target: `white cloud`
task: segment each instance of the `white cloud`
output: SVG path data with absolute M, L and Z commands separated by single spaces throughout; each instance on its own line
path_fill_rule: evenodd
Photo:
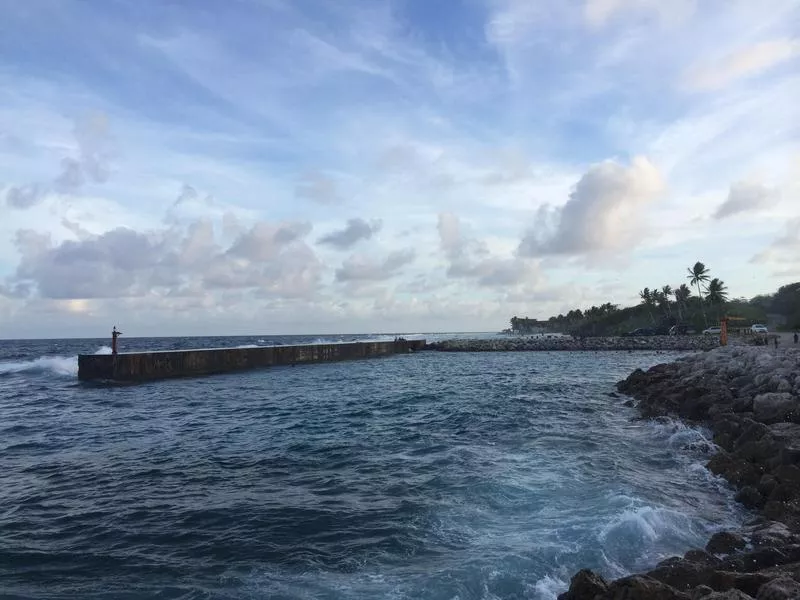
M 299 197 L 323 204 L 334 203 L 338 202 L 340 198 L 337 191 L 335 180 L 331 177 L 322 173 L 315 172 L 304 175 L 298 183 L 296 187 L 296 193 Z
M 712 60 L 706 59 L 690 67 L 686 75 L 686 81 L 689 87 L 698 90 L 715 90 L 723 87 L 739 79 L 756 76 L 780 64 L 797 58 L 800 54 L 800 40 L 787 38 L 760 42 L 743 48 L 739 48 L 722 57 Z
M 213 223 L 207 220 L 194 222 L 185 228 L 174 226 L 142 233 L 122 226 L 95 236 L 79 229 L 79 239 L 54 243 L 50 235 L 28 230 L 18 230 L 15 241 L 21 260 L 14 274 L 7 278 L 5 289 L 15 296 L 63 299 L 110 298 L 154 296 L 202 296 L 216 289 L 257 291 L 276 297 L 310 296 L 317 291 L 322 268 L 310 247 L 301 239 L 310 232 L 310 225 L 303 223 L 275 223 L 259 222 L 243 232 L 226 248 L 216 237 Z
M 73 132 L 75 147 L 70 154 L 61 158 L 60 165 L 60 173 L 51 180 L 10 187 L 6 194 L 6 204 L 11 208 L 26 209 L 35 205 L 51 190 L 64 194 L 71 194 L 77 192 L 89 181 L 96 183 L 104 183 L 108 180 L 110 172 L 110 161 L 113 154 L 111 146 L 108 121 L 105 115 L 97 113 L 76 121 Z
M 615 17 L 627 12 L 640 13 L 654 13 L 661 19 L 671 23 L 683 20 L 692 14 L 696 7 L 696 0 L 673 0 L 669 2 L 663 2 L 659 0 L 585 0 L 584 9 L 584 15 L 588 23 L 595 27 L 603 26 Z
M 523 257 L 491 255 L 486 243 L 465 233 L 458 216 L 452 213 L 439 213 L 437 225 L 441 248 L 445 255 L 448 263 L 446 274 L 448 278 L 468 280 L 481 287 L 504 289 L 508 291 L 520 285 L 527 286 L 538 282 L 540 274 L 536 263 Z
M 21 209 L 29 208 L 38 203 L 44 191 L 39 184 L 29 184 L 20 186 L 12 186 L 6 192 L 6 203 L 10 208 Z
M 364 282 L 385 281 L 395 276 L 400 269 L 413 261 L 416 255 L 413 249 L 404 249 L 391 252 L 383 259 L 376 259 L 363 255 L 354 255 L 345 260 L 341 267 L 336 270 L 335 275 L 337 281 L 344 282 Z
M 770 206 L 777 200 L 776 195 L 776 191 L 765 186 L 759 183 L 742 181 L 732 184 L 726 200 L 717 209 L 714 214 L 714 218 L 718 219 L 722 219 L 746 212 L 757 211 Z
M 800 216 L 787 222 L 783 232 L 765 249 L 752 257 L 751 262 L 763 264 L 769 264 L 779 268 L 783 265 L 790 266 L 795 269 L 800 262 Z M 794 275 L 800 274 L 793 270 Z
M 360 241 L 364 240 L 368 240 L 380 230 L 383 223 L 379 220 L 368 222 L 360 218 L 354 218 L 348 220 L 346 225 L 343 229 L 337 230 L 323 236 L 319 239 L 318 243 L 331 246 L 340 250 L 349 249 Z
M 550 254 L 583 255 L 620 251 L 628 251 L 642 239 L 645 233 L 641 216 L 643 207 L 664 191 L 664 182 L 657 168 L 644 157 L 635 157 L 628 167 L 609 161 L 591 167 L 576 185 L 567 202 L 561 207 L 543 206 L 539 208 L 533 228 L 528 231 L 520 244 L 519 253 L 524 256 L 542 256 Z

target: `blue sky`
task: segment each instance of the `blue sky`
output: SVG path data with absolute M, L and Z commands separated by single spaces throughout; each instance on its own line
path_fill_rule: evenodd
M 261 0 L 140 2 L 132 0 L 0 2 L 0 336 L 102 335 L 116 322 L 136 335 L 171 334 L 500 329 L 512 314 L 539 317 L 607 301 L 633 303 L 640 288 L 682 283 L 686 266 L 702 259 L 736 296 L 752 296 L 800 278 L 800 43 L 797 37 L 799 1 L 645 0 L 351 0 L 332 2 Z

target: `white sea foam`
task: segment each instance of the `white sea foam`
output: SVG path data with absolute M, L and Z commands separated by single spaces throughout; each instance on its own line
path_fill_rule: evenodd
M 536 582 L 534 586 L 534 598 L 537 600 L 556 600 L 558 595 L 568 589 L 568 583 L 557 577 L 547 575 Z
M 663 418 L 656 421 L 651 421 L 650 426 L 653 430 L 655 436 L 665 438 L 669 448 L 673 450 L 701 450 L 706 452 L 715 450 L 716 446 L 710 438 L 710 433 L 706 428 L 688 425 L 678 420 L 667 418 Z
M 23 373 L 51 373 L 58 376 L 76 376 L 78 372 L 78 356 L 73 356 L 69 357 L 63 356 L 49 356 L 45 355 L 31 360 L 0 362 L 0 375 L 5 375 Z M 111 354 L 111 347 L 103 345 L 96 350 L 93 354 L 100 355 Z
M 14 374 L 19 373 L 44 373 L 49 372 L 61 376 L 72 376 L 77 375 L 78 368 L 77 357 L 49 356 L 43 356 L 36 359 L 28 361 L 18 361 L 0 362 L 0 375 Z

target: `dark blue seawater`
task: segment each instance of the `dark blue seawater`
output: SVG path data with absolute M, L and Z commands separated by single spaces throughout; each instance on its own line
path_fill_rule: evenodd
M 609 393 L 633 369 L 672 359 L 672 355 L 648 353 L 516 353 L 448 354 L 428 352 L 365 361 L 286 367 L 220 376 L 112 386 L 78 383 L 76 354 L 106 351 L 107 340 L 55 340 L 51 341 L 0 341 L 0 598 L 127 599 L 154 598 L 285 599 L 553 599 L 579 567 L 591 567 L 613 576 L 649 567 L 662 558 L 703 544 L 714 531 L 738 524 L 746 517 L 734 503 L 730 491 L 702 467 L 710 452 L 704 432 L 669 422 L 644 422 Z M 122 339 L 125 350 L 310 342 L 316 338 L 260 338 Z

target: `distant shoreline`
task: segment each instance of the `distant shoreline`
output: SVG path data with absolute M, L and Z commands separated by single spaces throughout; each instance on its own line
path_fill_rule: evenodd
M 697 351 L 710 350 L 719 346 L 718 336 L 662 336 L 628 337 L 623 336 L 574 338 L 570 336 L 545 336 L 481 339 L 452 339 L 426 344 L 426 350 L 449 352 L 487 352 L 510 351 Z

